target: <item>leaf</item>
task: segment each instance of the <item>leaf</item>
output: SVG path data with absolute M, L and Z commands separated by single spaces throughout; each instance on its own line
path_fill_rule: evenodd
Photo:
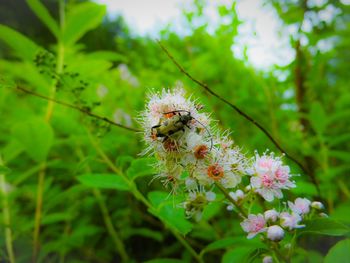
M 223 257 L 221 262 L 224 263 L 243 262 L 248 262 L 248 259 L 254 250 L 256 250 L 255 248 L 251 247 L 238 247 L 225 253 Z
M 57 23 L 43 4 L 38 0 L 27 0 L 28 5 L 37 16 L 49 29 L 58 40 L 60 34 L 60 30 L 58 25 Z
M 223 204 L 219 202 L 212 202 L 205 206 L 205 207 L 203 211 L 202 216 L 203 220 L 209 221 L 207 220 L 209 220 L 215 216 L 219 214 L 223 206 Z
M 124 55 L 120 54 L 116 52 L 108 51 L 96 51 L 88 54 L 87 56 L 92 59 L 99 60 L 115 61 L 120 62 L 127 62 L 127 57 Z
M 340 241 L 331 248 L 325 258 L 324 263 L 332 263 L 339 262 L 346 263 L 350 263 L 350 239 L 346 239 Z
M 3 165 L 0 165 L 0 174 L 7 174 L 11 172 L 11 171 L 12 170 L 7 167 Z
M 64 43 L 68 44 L 72 44 L 81 38 L 84 34 L 90 30 L 95 28 L 101 23 L 104 16 L 106 12 L 106 7 L 101 5 L 96 4 L 91 2 L 87 2 L 78 4 L 71 8 L 68 13 L 65 25 L 63 37 Z
M 39 118 L 33 118 L 30 120 L 21 122 L 15 125 L 12 130 L 12 134 L 23 146 L 25 151 L 31 158 L 37 162 L 41 162 L 46 160 L 50 149 L 53 143 L 54 137 L 54 133 L 52 128 L 49 123 Z
M 325 112 L 322 106 L 319 102 L 315 102 L 313 103 L 312 103 L 310 112 L 309 117 L 310 122 L 313 129 L 319 134 L 323 134 L 327 126 L 327 117 Z
M 331 215 L 332 218 L 336 220 L 338 220 L 347 224 L 350 224 L 350 218 L 348 214 L 350 210 L 350 201 L 343 203 L 336 207 L 333 211 Z
M 129 231 L 127 237 L 130 238 L 128 237 L 136 235 L 143 236 L 149 238 L 151 238 L 159 242 L 163 241 L 163 236 L 161 232 L 152 230 L 147 228 L 134 228 L 130 230 Z
M 154 207 L 150 212 L 159 218 L 169 226 L 184 235 L 191 231 L 194 226 L 187 220 L 185 216 L 185 212 L 183 208 L 180 208 L 175 205 L 177 202 L 171 197 L 170 199 L 168 193 L 157 191 L 152 192 L 148 193 L 148 197 Z
M 128 182 L 122 177 L 120 175 L 112 174 L 85 174 L 77 177 L 78 181 L 84 185 L 90 187 L 99 188 L 110 189 L 114 189 L 122 191 L 126 191 L 130 189 Z
M 56 223 L 63 221 L 67 221 L 71 219 L 72 215 L 67 213 L 61 213 L 57 212 L 59 213 L 54 213 L 47 215 L 44 216 L 42 221 L 41 224 L 46 225 Z
M 130 166 L 127 171 L 127 175 L 130 179 L 134 180 L 139 177 L 153 175 L 156 173 L 154 167 L 151 165 L 155 163 L 155 158 L 139 158 L 141 159 L 136 159 L 132 161 Z
M 201 253 L 203 254 L 213 250 L 224 249 L 231 246 L 242 247 L 243 244 L 245 247 L 249 247 L 254 249 L 259 248 L 264 248 L 266 247 L 262 246 L 262 243 L 257 240 L 249 240 L 245 237 L 229 237 L 219 240 L 215 241 L 211 243 L 204 248 Z
M 39 46 L 37 45 L 31 40 L 22 34 L 6 26 L 2 25 L 0 25 L 0 40 L 4 41 L 4 42 L 12 48 L 20 58 L 27 60 L 33 60 L 36 54 L 39 49 Z
M 323 235 L 334 236 L 342 236 L 347 234 L 350 232 L 350 228 L 347 226 L 339 222 L 329 218 L 320 218 L 309 221 L 305 221 L 306 227 L 301 230 L 298 234 L 301 235 L 306 233 L 310 233 Z

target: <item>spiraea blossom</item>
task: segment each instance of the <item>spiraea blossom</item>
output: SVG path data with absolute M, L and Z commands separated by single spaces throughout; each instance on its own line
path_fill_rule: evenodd
M 311 201 L 305 198 L 297 198 L 293 203 L 289 201 L 288 200 L 288 205 L 291 210 L 296 214 L 303 215 L 307 214 L 311 211 L 310 210 Z
M 289 189 L 295 186 L 294 182 L 290 180 L 290 171 L 289 166 L 283 165 L 280 157 L 275 157 L 273 153 L 268 154 L 270 155 L 264 154 L 261 157 L 257 152 L 256 154 L 252 171 L 252 176 L 250 180 L 252 188 L 259 194 L 267 201 L 269 202 L 273 201 L 275 197 L 279 199 L 283 197 L 282 189 Z
M 248 233 L 248 234 L 247 238 L 250 239 L 254 237 L 258 234 L 266 231 L 266 222 L 264 216 L 261 214 L 256 215 L 252 214 L 250 214 L 247 219 L 244 220 L 241 224 L 242 229 L 246 232 Z
M 186 97 L 183 89 L 178 88 L 173 90 L 164 90 L 159 93 L 153 93 L 149 98 L 147 106 L 140 119 L 143 127 L 144 140 L 147 146 L 143 154 L 154 155 L 158 160 L 156 166 L 159 174 L 154 178 L 159 178 L 170 190 L 174 194 L 179 194 L 183 200 L 181 207 L 185 209 L 186 216 L 199 220 L 206 206 L 212 202 L 222 202 L 226 204 L 229 211 L 237 211 L 242 218 L 241 227 L 246 232 L 249 239 L 259 235 L 270 242 L 280 242 L 289 231 L 303 227 L 302 221 L 309 216 L 310 208 L 319 209 L 323 205 L 319 203 L 314 203 L 304 198 L 296 198 L 294 203 L 287 201 L 288 206 L 274 206 L 274 200 L 283 198 L 283 191 L 295 187 L 289 167 L 282 162 L 282 158 L 266 152 L 262 155 L 256 153 L 253 159 L 246 158 L 239 147 L 233 143 L 228 132 L 222 133 L 213 128 L 212 123 L 214 123 L 198 104 L 190 98 Z M 258 214 L 251 213 L 252 204 L 256 199 L 256 195 L 263 197 L 268 203 L 269 207 L 266 211 Z M 222 200 L 225 196 L 229 202 Z M 220 198 L 215 198 L 221 192 Z

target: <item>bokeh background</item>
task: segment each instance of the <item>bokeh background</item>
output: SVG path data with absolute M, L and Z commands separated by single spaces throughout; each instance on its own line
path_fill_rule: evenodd
M 290 160 L 285 159 L 295 174 L 301 174 L 296 179 L 298 187 L 291 191 L 290 197 L 299 195 L 323 201 L 331 217 L 350 225 L 350 89 L 349 85 L 350 59 L 350 1 L 317 0 L 165 1 L 116 1 L 100 0 L 95 2 L 72 0 L 65 1 L 43 0 L 44 11 L 38 1 L 0 0 L 0 124 L 1 182 L 3 202 L 1 214 L 4 219 L 0 225 L 0 262 L 8 262 L 5 230 L 11 225 L 13 249 L 18 263 L 34 260 L 41 262 L 120 262 L 120 240 L 132 263 L 165 257 L 180 258 L 184 262 L 191 262 L 189 254 L 159 220 L 149 212 L 142 202 L 127 191 L 88 187 L 77 179 L 79 175 L 89 173 L 109 173 L 116 167 L 122 174 L 134 169 L 145 169 L 137 160 L 144 146 L 140 135 L 105 123 L 68 108 L 20 91 L 20 87 L 73 104 L 127 126 L 138 128 L 137 118 L 144 107 L 147 92 L 178 86 L 182 86 L 210 112 L 222 130 L 230 130 L 232 137 L 248 156 L 253 155 L 254 150 L 279 152 L 263 132 L 232 109 L 187 78 L 172 62 L 161 49 L 155 39 L 160 40 L 176 59 L 191 75 L 234 104 L 265 127 L 286 151 L 302 163 L 307 173 Z M 187 237 L 194 248 L 200 250 L 214 240 L 242 233 L 236 216 L 228 213 L 223 206 L 217 205 L 210 209 L 202 222 L 194 225 Z M 295 262 L 321 262 L 329 249 L 340 238 L 313 236 L 300 239 L 301 247 L 295 258 Z M 152 172 L 135 180 L 141 193 L 165 190 L 156 180 L 151 183 Z M 225 250 L 214 250 L 205 257 L 208 262 L 214 262 L 225 254 Z M 113 165 L 107 165 L 103 153 Z M 66 33 L 61 36 L 62 27 Z

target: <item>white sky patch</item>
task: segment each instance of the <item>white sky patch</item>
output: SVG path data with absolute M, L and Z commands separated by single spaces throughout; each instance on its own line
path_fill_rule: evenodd
M 249 63 L 260 69 L 267 69 L 274 65 L 285 65 L 291 62 L 294 55 L 293 51 L 289 46 L 289 41 L 287 36 L 282 34 L 280 37 L 278 33 L 281 27 L 279 19 L 271 7 L 262 7 L 263 0 L 239 0 L 236 5 L 238 16 L 244 22 L 239 28 L 239 36 L 236 40 L 235 44 L 232 48 L 235 57 L 243 59 L 245 46 L 247 49 L 247 55 Z M 107 5 L 108 12 L 112 17 L 119 14 L 123 16 L 133 32 L 142 35 L 146 35 L 157 36 L 157 32 L 170 23 L 175 30 L 180 33 L 187 32 L 182 26 L 180 20 L 182 7 L 190 5 L 191 1 L 181 0 L 149 0 L 145 1 L 137 0 L 94 0 L 97 2 Z M 205 11 L 206 16 L 211 20 L 208 24 L 216 24 L 218 20 L 218 16 L 215 7 L 219 4 L 232 4 L 231 0 L 220 0 L 216 1 L 208 1 L 208 5 Z

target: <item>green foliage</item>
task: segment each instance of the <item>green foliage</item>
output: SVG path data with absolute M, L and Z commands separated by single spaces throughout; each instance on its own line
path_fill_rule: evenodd
M 300 231 L 299 235 L 309 233 L 325 235 L 334 236 L 343 236 L 349 234 L 350 230 L 348 226 L 334 220 L 327 218 L 320 218 L 322 219 L 318 219 L 306 222 L 306 227 L 302 230 Z
M 34 160 L 37 162 L 43 162 L 47 157 L 50 149 L 53 144 L 54 137 L 54 133 L 52 129 L 51 125 L 42 119 L 36 117 L 31 119 L 21 122 L 15 125 L 12 130 L 12 134 L 22 145 L 27 154 Z
M 59 27 L 57 23 L 43 4 L 38 0 L 27 0 L 27 2 L 29 6 L 36 15 L 50 30 L 53 35 L 58 39 L 60 38 L 60 31 Z
M 87 3 L 83 3 L 72 7 L 67 14 L 66 20 L 63 33 L 63 42 L 68 45 L 70 45 L 74 43 L 78 40 L 88 31 L 98 26 L 101 22 L 106 12 L 106 7 L 93 3 L 89 2 Z
M 330 250 L 326 256 L 324 262 L 327 263 L 342 261 L 343 262 L 350 262 L 350 241 L 349 239 L 345 239 L 345 240 L 340 241 L 330 249 Z
M 120 176 L 113 174 L 85 174 L 77 177 L 78 181 L 84 185 L 90 187 L 100 188 L 105 189 L 113 189 L 122 191 L 126 191 L 130 189 L 129 183 L 125 181 L 125 179 Z
M 148 197 L 154 207 L 150 212 L 154 214 L 158 217 L 162 219 L 166 224 L 180 232 L 181 234 L 185 235 L 191 231 L 192 225 L 185 217 L 184 209 L 182 208 L 175 207 L 176 202 L 168 193 L 164 192 L 156 191 L 148 193 Z
M 23 59 L 30 60 L 32 60 L 34 57 L 39 48 L 35 43 L 20 33 L 6 26 L 2 25 L 0 25 L 0 39 L 10 46 L 17 56 Z

